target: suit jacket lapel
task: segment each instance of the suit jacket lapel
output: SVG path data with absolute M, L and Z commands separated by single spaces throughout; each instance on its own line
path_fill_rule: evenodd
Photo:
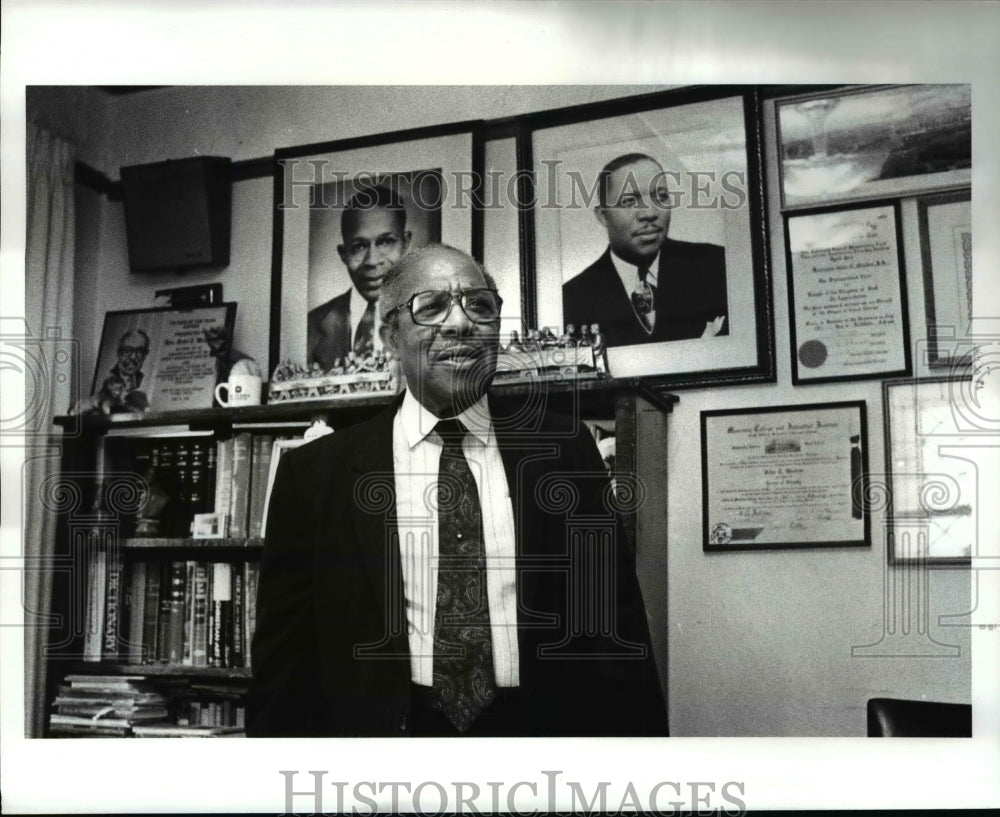
M 396 503 L 392 443 L 393 420 L 400 401 L 395 401 L 368 424 L 354 449 L 349 484 L 353 486 L 352 517 L 355 539 L 369 579 L 373 602 L 386 613 L 386 625 L 389 638 L 383 646 L 386 651 L 397 652 L 401 649 L 407 652 L 405 601 L 396 519 Z

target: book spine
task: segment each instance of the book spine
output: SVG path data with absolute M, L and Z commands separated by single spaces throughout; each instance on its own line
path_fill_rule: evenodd
M 273 435 L 257 435 L 254 439 L 252 474 L 250 493 L 249 523 L 248 536 L 253 537 L 260 537 L 262 533 L 264 503 L 265 499 L 274 439 Z
M 247 433 L 240 433 L 234 439 L 233 473 L 231 505 L 230 510 L 230 535 L 235 538 L 242 538 L 247 536 L 248 524 L 249 497 L 252 463 L 251 435 Z
M 186 561 L 176 561 L 171 563 L 169 579 L 169 590 L 167 599 L 166 646 L 166 662 L 170 664 L 182 664 L 184 647 L 185 603 L 187 572 Z
M 140 561 L 132 564 L 129 573 L 129 588 L 126 600 L 127 613 L 123 631 L 126 635 L 127 645 L 126 657 L 129 664 L 141 664 L 143 660 L 143 638 L 145 615 L 147 563 Z
M 106 552 L 102 550 L 95 550 L 89 554 L 87 572 L 88 591 L 87 608 L 87 628 L 84 635 L 83 660 L 90 662 L 97 662 L 101 661 L 102 633 L 104 622 L 104 611 L 106 576 Z
M 119 629 L 121 620 L 122 604 L 122 576 L 123 566 L 120 553 L 116 550 L 106 556 L 106 578 L 104 613 L 104 622 L 101 653 L 101 661 L 117 662 L 119 655 Z
M 245 577 L 243 564 L 234 564 L 232 571 L 232 579 L 233 583 L 231 612 L 232 618 L 232 667 L 245 667 L 245 626 L 244 613 Z
M 217 442 L 217 455 L 215 501 L 214 508 L 216 513 L 222 513 L 228 516 L 230 511 L 232 492 L 234 440 L 231 438 Z
M 246 666 L 251 667 L 252 645 L 253 637 L 255 630 L 257 610 L 257 591 L 259 580 L 259 563 L 253 562 L 246 563 L 245 614 L 246 648 Z
M 162 579 L 162 564 L 158 562 L 148 562 L 146 566 L 146 577 L 144 611 L 142 622 L 141 648 L 142 654 L 142 663 L 150 663 L 155 662 L 158 656 L 157 648 L 158 642 L 160 607 L 160 598 Z
M 194 561 L 187 561 L 184 602 L 184 622 L 183 647 L 181 663 L 187 666 L 193 666 L 194 603 L 194 575 L 196 565 Z
M 208 666 L 208 643 L 209 639 L 208 626 L 209 578 L 209 564 L 204 562 L 197 562 L 195 569 L 193 583 L 193 602 L 194 612 L 192 646 L 192 662 L 194 666 Z
M 214 563 L 212 570 L 212 605 L 210 666 L 226 667 L 226 649 L 228 617 L 226 608 L 231 605 L 231 565 L 227 563 Z

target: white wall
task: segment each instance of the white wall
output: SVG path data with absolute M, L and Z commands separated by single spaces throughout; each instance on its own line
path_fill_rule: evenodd
M 658 594 L 649 607 L 669 609 L 669 675 L 671 728 L 674 735 L 864 735 L 866 699 L 880 695 L 968 702 L 971 696 L 968 629 L 937 627 L 937 614 L 959 614 L 970 609 L 970 579 L 967 571 L 935 570 L 930 578 L 932 635 L 937 641 L 960 646 L 960 658 L 851 658 L 851 646 L 878 643 L 882 631 L 883 589 L 887 568 L 879 513 L 872 519 L 873 547 L 706 554 L 701 549 L 701 487 L 699 414 L 700 410 L 861 399 L 868 405 L 869 463 L 874 474 L 883 472 L 881 392 L 878 382 L 792 388 L 782 227 L 775 195 L 773 132 L 768 143 L 769 220 L 777 350 L 778 383 L 684 392 L 670 420 L 668 541 L 643 543 L 646 548 L 667 549 L 668 577 L 644 576 L 645 592 Z M 634 87 L 603 87 L 479 88 L 171 88 L 113 100 L 103 169 L 114 178 L 122 165 L 208 154 L 226 155 L 236 160 L 270 155 L 275 148 L 457 120 L 495 117 L 654 90 Z M 93 268 L 79 271 L 92 293 L 78 324 L 84 331 L 84 372 L 92 373 L 103 311 L 148 306 L 156 287 L 222 281 L 227 299 L 239 302 L 236 344 L 261 361 L 267 360 L 271 239 L 271 182 L 266 179 L 237 184 L 234 189 L 232 262 L 223 273 L 135 276 L 128 272 L 121 206 L 102 203 L 99 251 L 87 259 Z M 904 204 L 904 235 L 912 338 L 920 338 L 925 330 L 915 206 Z M 643 561 L 662 565 L 662 552 Z

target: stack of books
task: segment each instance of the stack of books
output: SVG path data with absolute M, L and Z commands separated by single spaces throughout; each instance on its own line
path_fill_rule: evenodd
M 136 725 L 165 721 L 169 715 L 167 698 L 142 676 L 67 675 L 54 701 L 49 724 L 50 735 L 54 737 L 125 737 L 131 735 Z

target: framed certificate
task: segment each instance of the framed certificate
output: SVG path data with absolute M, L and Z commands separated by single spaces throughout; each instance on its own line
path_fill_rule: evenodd
M 870 545 L 870 523 L 865 501 L 867 491 L 866 404 L 858 402 L 709 411 L 701 412 L 703 503 L 703 549 L 713 551 Z
M 891 381 L 883 384 L 883 402 L 886 433 L 888 557 L 890 564 L 923 563 L 934 565 L 968 566 L 974 550 L 977 513 L 977 468 L 974 451 L 983 451 L 982 441 L 974 438 L 990 430 L 966 416 L 970 407 L 975 405 L 975 387 L 971 377 Z
M 898 202 L 880 202 L 785 215 L 785 231 L 793 384 L 905 376 L 911 373 L 911 357 Z
M 922 197 L 918 202 L 922 264 L 923 268 L 928 339 L 927 362 L 931 368 L 946 368 L 970 365 L 973 355 L 972 343 L 964 339 L 968 331 L 973 310 L 972 297 L 972 268 L 971 191 L 966 191 Z

